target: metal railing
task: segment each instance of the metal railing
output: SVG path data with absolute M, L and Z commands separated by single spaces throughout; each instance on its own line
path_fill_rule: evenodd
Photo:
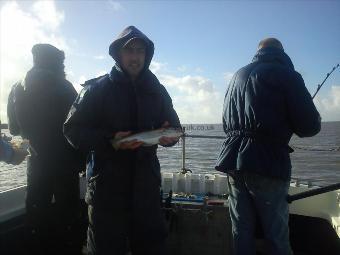
M 307 191 L 292 195 L 287 196 L 287 201 L 290 203 L 296 200 L 297 200 L 317 195 L 336 190 L 340 189 L 340 183 L 337 183 L 330 185 L 313 189 L 314 190 Z M 223 136 L 217 136 L 195 135 L 190 135 L 185 133 L 185 128 L 184 126 L 183 128 L 183 133 L 184 133 L 181 137 L 182 147 L 182 164 L 181 173 L 184 174 L 188 173 L 188 172 L 192 173 L 192 171 L 185 166 L 186 158 L 186 138 L 194 138 L 215 139 L 224 139 L 227 137 Z M 8 125 L 6 124 L 0 124 L 1 129 L 8 129 Z M 308 184 L 308 188 L 312 186 L 311 180 L 306 179 L 306 180 Z M 301 179 L 296 179 L 296 184 L 300 183 Z
M 292 195 L 288 195 L 287 200 L 290 203 L 297 200 L 321 194 L 340 189 L 340 183 L 337 183 L 329 185 L 323 187 L 319 187 L 311 190 L 299 193 Z M 182 174 L 186 174 L 188 172 L 192 173 L 193 172 L 189 169 L 185 167 L 185 162 L 186 154 L 185 145 L 186 137 L 191 138 L 195 138 L 216 139 L 224 139 L 227 137 L 223 136 L 216 136 L 194 135 L 189 135 L 185 133 L 185 127 L 183 127 L 183 130 L 184 134 L 181 138 L 182 144 L 182 165 L 181 172 Z M 306 181 L 308 188 L 312 187 L 312 181 L 308 179 L 304 180 L 305 181 Z M 296 180 L 296 185 L 300 184 L 302 179 L 292 178 Z
M 189 169 L 185 167 L 186 153 L 186 137 L 191 138 L 197 138 L 214 139 L 224 139 L 227 137 L 223 136 L 215 136 L 197 135 L 190 135 L 185 133 L 185 127 L 182 128 L 184 134 L 185 135 L 181 136 L 182 148 L 182 164 L 181 173 L 184 174 L 188 172 L 192 173 L 193 172 Z

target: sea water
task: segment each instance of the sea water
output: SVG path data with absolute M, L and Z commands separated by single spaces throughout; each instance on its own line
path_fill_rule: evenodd
M 299 138 L 293 135 L 290 144 L 295 150 L 290 156 L 292 160 L 292 177 L 308 181 L 312 181 L 315 185 L 324 186 L 340 182 L 340 122 L 323 122 L 321 132 L 316 136 L 309 138 Z M 214 175 L 219 173 L 214 170 L 214 165 L 224 139 L 186 138 L 186 143 L 185 168 L 190 169 L 193 174 L 199 174 L 204 175 L 209 174 Z M 0 191 L 2 191 L 26 184 L 26 160 L 23 163 L 17 166 L 10 165 L 0 162 Z M 159 147 L 157 155 L 160 161 L 162 172 L 177 174 L 182 169 L 182 144 L 181 142 L 172 147 Z M 222 125 L 218 124 L 214 125 L 184 125 L 187 127 L 186 132 L 191 135 L 224 136 Z M 188 183 L 184 180 L 178 179 L 178 190 L 186 191 Z M 201 189 L 193 180 L 191 183 L 195 189 Z M 213 190 L 209 181 L 207 179 L 207 186 Z M 3 130 L 3 133 L 8 135 L 8 130 Z M 14 137 L 13 140 L 20 140 L 20 137 Z M 169 180 L 166 186 L 170 187 Z

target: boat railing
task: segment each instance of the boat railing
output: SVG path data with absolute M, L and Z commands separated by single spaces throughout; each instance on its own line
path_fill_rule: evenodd
M 184 126 L 183 128 L 183 133 L 184 133 L 181 137 L 182 151 L 182 162 L 181 173 L 185 174 L 185 173 L 189 172 L 193 172 L 190 169 L 186 168 L 185 164 L 186 160 L 186 138 L 196 138 L 213 139 L 225 139 L 225 136 L 216 136 L 198 135 L 194 135 L 185 133 L 185 128 Z
M 296 194 L 288 196 L 287 200 L 290 202 L 301 199 L 317 195 L 336 190 L 340 189 L 340 183 L 336 183 L 328 186 L 320 187 L 315 186 L 312 182 L 314 180 L 310 179 L 292 178 L 293 182 L 295 182 L 295 186 L 299 186 L 302 184 L 306 183 L 306 184 L 308 188 L 315 187 L 314 189 Z M 186 168 L 186 138 L 192 138 L 215 139 L 223 139 L 227 138 L 225 136 L 207 135 L 197 135 L 189 134 L 185 133 L 185 127 L 183 127 L 183 135 L 180 137 L 182 146 L 182 164 L 180 173 L 185 174 L 189 172 L 192 173 L 191 169 Z M 1 129 L 8 129 L 8 124 L 2 124 L 0 125 Z
M 302 184 L 307 184 L 305 185 L 309 188 L 313 188 L 314 189 L 310 190 L 292 195 L 287 196 L 287 201 L 290 203 L 297 200 L 321 194 L 340 189 L 340 183 L 336 183 L 331 185 L 328 185 L 323 187 L 319 187 L 315 185 L 313 185 L 313 180 L 311 179 L 304 179 L 296 178 L 292 177 L 292 182 L 294 182 L 296 187 L 300 186 Z M 188 172 L 192 173 L 192 171 L 185 166 L 186 152 L 185 148 L 186 144 L 185 142 L 187 137 L 188 138 L 192 138 L 215 139 L 224 139 L 227 137 L 223 136 L 217 136 L 197 135 L 193 135 L 185 133 L 185 126 L 184 128 L 183 126 L 183 130 L 184 134 L 181 136 L 182 150 L 182 164 L 181 173 L 184 174 L 188 173 Z

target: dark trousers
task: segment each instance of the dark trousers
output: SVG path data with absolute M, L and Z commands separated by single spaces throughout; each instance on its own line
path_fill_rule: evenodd
M 161 255 L 165 254 L 165 243 L 166 235 L 165 222 L 161 210 L 159 180 L 157 176 L 150 170 L 141 171 L 115 171 L 111 178 L 104 178 L 95 182 L 89 183 L 88 192 L 95 190 L 94 199 L 88 208 L 89 217 L 88 238 L 88 254 L 106 254 L 125 255 L 130 250 L 133 255 Z M 103 186 L 110 187 L 103 189 Z
M 79 177 L 71 163 L 70 164 L 37 158 L 32 156 L 28 158 L 27 175 L 27 195 L 26 200 L 27 224 L 29 235 L 32 239 L 30 242 L 29 252 L 36 254 L 53 254 L 80 253 L 81 247 L 81 240 L 78 240 L 79 232 L 80 205 L 79 190 Z

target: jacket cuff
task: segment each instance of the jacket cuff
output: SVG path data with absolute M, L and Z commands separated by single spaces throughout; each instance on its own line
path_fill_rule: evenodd
M 3 155 L 2 160 L 6 162 L 6 163 L 10 163 L 11 162 L 14 155 L 14 151 L 12 147 L 7 143 L 2 140 L 1 141 L 1 147 Z

